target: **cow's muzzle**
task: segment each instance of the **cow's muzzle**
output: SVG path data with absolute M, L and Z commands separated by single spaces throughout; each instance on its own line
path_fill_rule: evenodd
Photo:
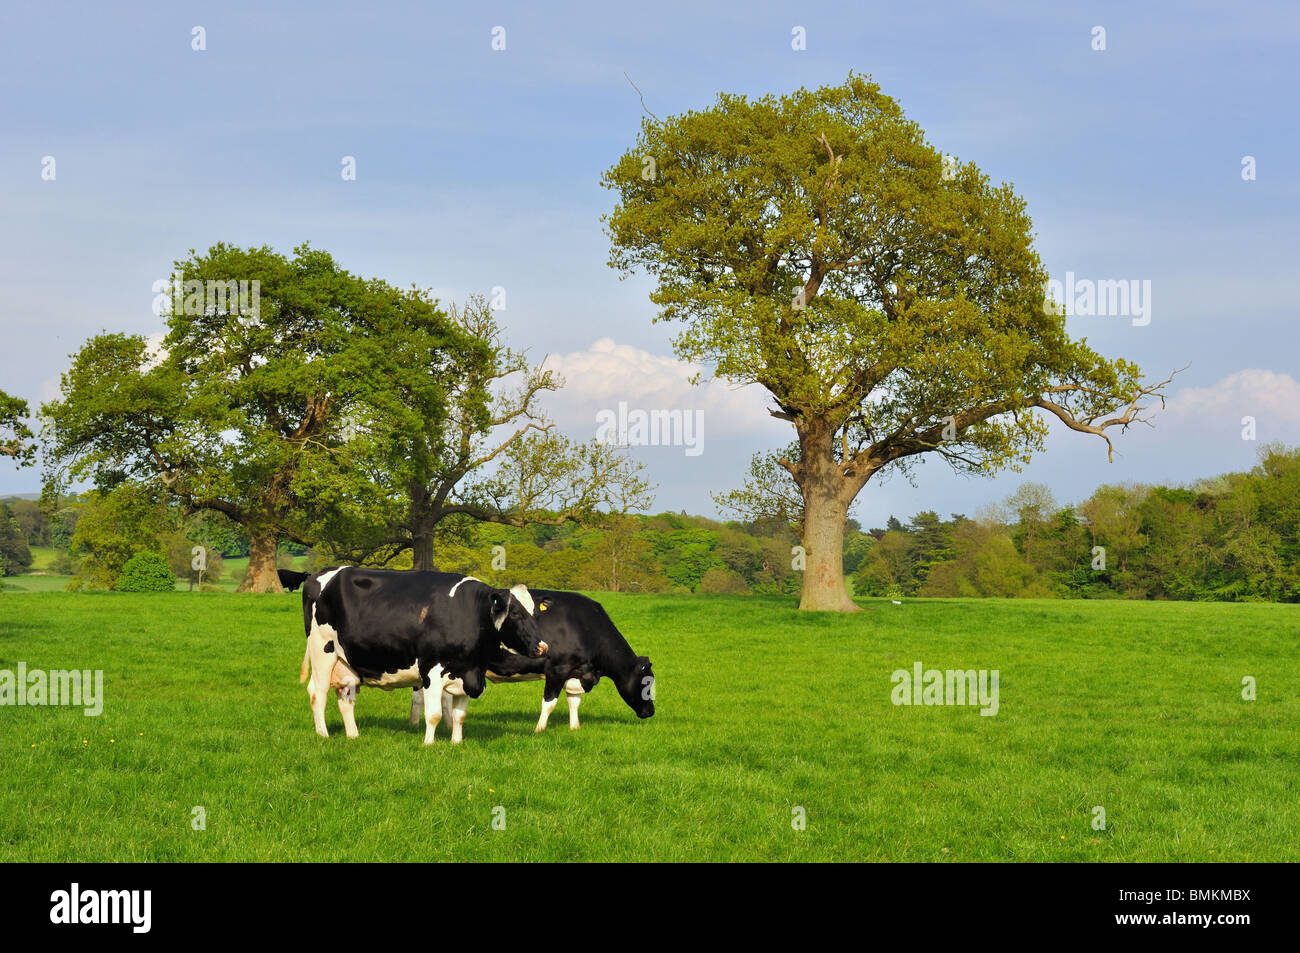
M 536 652 L 536 656 L 540 656 L 544 654 L 549 648 L 548 644 L 544 641 L 539 641 Z

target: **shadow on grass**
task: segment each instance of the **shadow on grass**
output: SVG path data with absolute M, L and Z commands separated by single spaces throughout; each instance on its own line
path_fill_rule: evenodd
M 475 739 L 492 740 L 507 736 L 526 736 L 534 734 L 536 719 L 507 712 L 496 712 L 477 715 L 471 709 L 464 726 L 465 742 Z M 414 737 L 422 737 L 424 730 L 423 722 L 411 726 L 404 716 L 383 716 L 365 717 L 357 715 L 358 731 L 363 734 L 368 730 L 410 734 Z M 589 726 L 634 725 L 641 720 L 629 711 L 627 717 L 604 715 L 581 715 L 579 731 L 586 731 Z M 545 733 L 569 732 L 567 713 L 563 713 L 556 709 Z M 445 721 L 439 724 L 436 738 L 440 741 L 451 737 Z M 332 735 L 335 725 L 330 724 Z

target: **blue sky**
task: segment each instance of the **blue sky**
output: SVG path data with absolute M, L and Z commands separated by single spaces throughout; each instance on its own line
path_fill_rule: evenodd
M 1104 481 L 1181 482 L 1251 465 L 1262 441 L 1300 442 L 1300 337 L 1295 290 L 1300 232 L 1300 148 L 1294 92 L 1300 85 L 1300 8 L 1293 4 L 967 4 L 384 4 L 141 3 L 126 12 L 70 4 L 6 2 L 0 16 L 0 284 L 3 294 L 0 389 L 36 402 L 53 397 L 68 354 L 100 329 L 158 334 L 151 287 L 176 258 L 219 241 L 289 249 L 307 239 L 358 273 L 435 288 L 445 301 L 503 286 L 510 340 L 563 371 L 570 384 L 551 404 L 560 427 L 577 438 L 594 436 L 597 413 L 625 399 L 633 406 L 704 411 L 704 453 L 688 457 L 680 447 L 637 450 L 659 488 L 657 508 L 713 514 L 709 492 L 737 485 L 752 451 L 786 444 L 787 426 L 764 418 L 762 398 L 716 385 L 691 390 L 648 299 L 649 281 L 612 272 L 599 219 L 613 204 L 597 178 L 634 140 L 642 109 L 625 69 L 658 116 L 709 106 L 720 90 L 756 95 L 841 82 L 850 70 L 870 73 L 942 149 L 1017 187 L 1033 214 L 1039 250 L 1053 275 L 1151 281 L 1151 323 L 1138 327 L 1125 317 L 1071 316 L 1067 327 L 1106 354 L 1131 358 L 1155 378 L 1190 364 L 1174 383 L 1169 411 L 1120 440 L 1114 464 L 1098 439 L 1054 430 L 1046 452 L 1024 472 L 981 481 L 950 476 L 936 460 L 919 468 L 915 489 L 899 477 L 864 489 L 856 515 L 869 526 L 925 509 L 970 513 L 1029 478 L 1050 484 L 1063 501 L 1076 501 Z M 38 473 L 0 470 L 0 493 L 36 490 Z M 1256 417 L 1258 441 L 1241 440 L 1241 417 Z M 356 156 L 357 180 L 341 180 L 342 156 Z M 55 157 L 57 179 L 41 180 L 42 157 Z M 807 50 L 791 50 L 793 27 L 805 27 Z M 506 50 L 491 50 L 493 27 L 505 27 Z M 1106 28 L 1106 50 L 1092 50 L 1093 27 Z M 191 49 L 193 27 L 204 27 L 207 50 Z M 1256 159 L 1257 179 L 1241 179 L 1246 155 Z

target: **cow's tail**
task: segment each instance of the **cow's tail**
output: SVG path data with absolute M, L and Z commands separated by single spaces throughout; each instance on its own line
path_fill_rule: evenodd
M 310 651 L 308 646 L 305 650 L 304 657 L 300 671 L 300 684 L 305 683 L 308 679 L 310 659 Z

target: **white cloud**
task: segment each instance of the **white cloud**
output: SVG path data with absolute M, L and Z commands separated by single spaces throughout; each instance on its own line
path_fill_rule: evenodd
M 690 380 L 702 367 L 602 337 L 584 351 L 548 356 L 543 366 L 562 375 L 565 387 L 547 397 L 547 405 L 562 429 L 576 431 L 595 430 L 597 413 L 603 409 L 616 410 L 620 401 L 627 402 L 629 408 L 703 410 L 711 432 L 718 436 L 744 433 L 779 439 L 787 425 L 766 413 L 771 401 L 758 386 L 735 387 L 718 380 L 705 380 L 693 386 Z
M 162 346 L 167 334 L 161 333 L 145 335 L 145 359 L 142 364 L 142 370 L 148 371 L 160 365 L 167 358 L 168 350 Z
M 54 401 L 62 398 L 61 379 L 59 376 L 45 378 L 41 383 L 39 389 L 39 395 L 35 404 L 38 406 L 45 403 Z
M 1253 416 L 1261 420 L 1267 418 L 1275 426 L 1300 425 L 1300 382 L 1288 374 L 1257 368 L 1250 368 L 1235 372 L 1206 387 L 1188 387 L 1177 392 L 1170 398 L 1167 414 L 1202 419 L 1230 416 Z

